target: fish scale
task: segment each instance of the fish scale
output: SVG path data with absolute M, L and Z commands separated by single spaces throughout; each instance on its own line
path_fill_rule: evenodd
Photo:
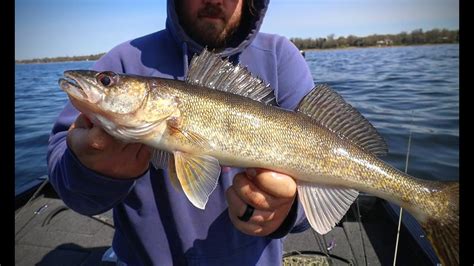
M 166 148 L 171 151 L 177 147 L 190 153 L 203 153 L 218 158 L 222 165 L 245 167 L 260 167 L 278 171 L 307 182 L 348 187 L 376 195 L 412 210 L 416 206 L 434 214 L 440 206 L 439 204 L 420 204 L 428 201 L 434 201 L 435 197 L 429 197 L 431 191 L 435 189 L 430 187 L 433 183 L 415 179 L 392 167 L 376 157 L 364 151 L 355 145 L 338 137 L 306 116 L 295 112 L 263 105 L 256 101 L 251 101 L 247 98 L 201 87 L 185 86 L 175 81 L 169 81 L 168 87 L 177 89 L 176 95 L 182 101 L 180 106 L 183 130 L 195 133 L 206 138 L 212 148 L 205 150 L 180 134 L 170 134 L 162 139 L 171 146 Z M 338 150 L 346 151 L 343 155 L 338 154 Z

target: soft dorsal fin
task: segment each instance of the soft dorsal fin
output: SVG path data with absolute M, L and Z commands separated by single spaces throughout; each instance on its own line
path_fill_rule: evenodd
M 247 97 L 260 102 L 271 105 L 275 105 L 276 103 L 274 92 L 272 88 L 260 79 L 254 76 L 245 68 L 239 65 L 235 66 L 226 59 L 222 59 L 219 55 L 204 49 L 200 55 L 195 55 L 191 61 L 189 71 L 186 80 L 187 83 L 227 92 Z
M 340 95 L 325 84 L 321 84 L 316 86 L 309 94 L 305 96 L 298 106 L 297 110 L 309 116 L 342 138 L 349 140 L 365 150 L 375 155 L 379 156 L 386 155 L 388 151 L 387 145 L 382 137 L 366 118 L 358 111 L 344 100 Z

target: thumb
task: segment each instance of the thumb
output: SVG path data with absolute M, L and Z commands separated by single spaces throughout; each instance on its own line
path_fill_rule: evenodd
M 93 127 L 92 123 L 88 117 L 81 112 L 74 122 L 70 127 L 68 131 L 67 137 L 66 139 L 68 147 L 77 155 L 84 150 L 87 143 L 88 136 L 89 132 L 89 129 Z
M 83 128 L 76 128 L 72 127 L 76 124 L 73 124 L 69 130 L 67 136 L 66 141 L 69 148 L 77 155 L 82 154 L 82 151 L 86 150 L 88 136 L 89 132 L 89 129 Z
M 76 128 L 91 128 L 93 127 L 93 123 L 90 120 L 85 114 L 81 113 L 76 119 L 74 123 L 71 125 L 70 130 Z

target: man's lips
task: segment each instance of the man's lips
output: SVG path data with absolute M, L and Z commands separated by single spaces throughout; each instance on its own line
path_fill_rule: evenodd
M 218 20 L 222 20 L 224 19 L 220 16 L 202 15 L 204 16 L 199 16 L 199 18 L 203 19 Z
M 217 17 L 200 17 L 200 19 L 210 21 L 216 22 L 219 21 L 223 21 L 221 18 Z

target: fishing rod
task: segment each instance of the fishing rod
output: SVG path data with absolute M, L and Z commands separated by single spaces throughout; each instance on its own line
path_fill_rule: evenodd
M 394 255 L 393 266 L 395 266 L 396 265 L 399 241 L 401 226 L 403 214 L 403 209 L 404 208 L 400 207 L 399 218 L 398 224 L 396 241 Z M 411 144 L 412 132 L 411 127 L 410 127 L 408 143 L 406 158 L 405 167 L 405 173 L 407 173 Z M 412 115 L 412 120 L 413 118 L 413 113 Z

